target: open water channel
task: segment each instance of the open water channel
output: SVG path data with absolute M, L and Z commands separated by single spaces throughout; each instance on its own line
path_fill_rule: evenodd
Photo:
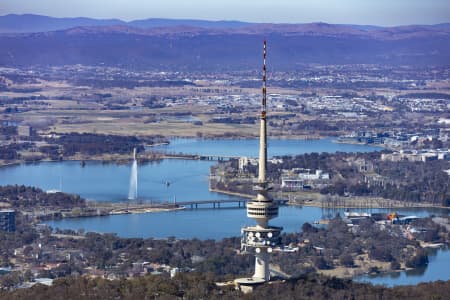
M 240 235 L 240 228 L 247 224 L 252 224 L 252 220 L 248 219 L 244 209 L 230 205 L 230 208 L 189 210 L 141 214 L 132 214 L 51 221 L 46 223 L 55 228 L 105 232 L 112 232 L 124 237 L 145 237 L 165 238 L 171 236 L 183 238 L 218 239 Z M 128 189 L 131 165 L 103 164 L 99 162 L 88 162 L 84 167 L 78 162 L 63 162 L 51 163 L 45 162 L 36 164 L 27 164 L 0 168 L 0 185 L 13 184 L 21 184 L 40 187 L 45 190 L 60 189 L 64 192 L 78 194 L 87 199 L 99 201 L 126 201 Z M 206 161 L 176 160 L 165 160 L 138 166 L 138 197 L 140 201 L 159 202 L 223 199 L 228 199 L 233 197 L 211 192 L 208 188 L 208 180 L 209 168 L 216 162 Z M 258 150 L 258 140 L 217 140 L 173 139 L 170 145 L 154 147 L 153 149 L 166 151 L 172 153 L 187 153 L 194 154 L 256 157 Z M 362 145 L 336 144 L 330 138 L 320 140 L 270 140 L 268 147 L 269 156 L 291 155 L 314 152 L 364 152 L 380 150 L 380 148 Z M 385 275 L 374 277 L 364 277 L 357 279 L 389 285 L 408 284 L 441 279 L 446 280 L 450 279 L 450 251 L 437 251 L 430 258 L 430 265 L 419 274 L 402 272 L 394 275 Z M 286 206 L 280 208 L 279 217 L 273 220 L 271 224 L 285 227 L 283 231 L 290 232 L 299 231 L 304 222 L 312 222 L 336 213 L 313 207 L 294 207 Z M 448 210 L 430 209 L 400 209 L 400 213 L 409 215 L 426 216 L 431 214 L 442 215 L 449 215 Z M 386 210 L 374 209 L 373 212 L 389 212 Z

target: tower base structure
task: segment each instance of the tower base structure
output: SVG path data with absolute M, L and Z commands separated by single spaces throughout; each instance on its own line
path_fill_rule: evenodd
M 250 277 L 246 277 L 248 278 L 239 278 L 234 280 L 235 284 L 238 286 L 254 286 L 263 284 L 267 282 L 266 280 Z
M 273 250 L 273 248 L 280 245 L 282 227 L 269 226 L 264 228 L 258 225 L 255 226 L 242 228 L 241 243 L 241 253 L 251 253 L 255 255 L 255 267 L 254 276 L 247 278 L 240 278 L 235 280 L 236 285 L 251 286 L 261 284 L 270 281 L 270 267 L 269 269 L 270 254 Z
M 269 255 L 267 252 L 261 253 L 262 252 L 255 254 L 255 272 L 253 276 L 248 278 L 240 278 L 235 280 L 235 283 L 243 285 L 255 285 L 264 283 L 269 281 L 270 279 L 269 260 Z

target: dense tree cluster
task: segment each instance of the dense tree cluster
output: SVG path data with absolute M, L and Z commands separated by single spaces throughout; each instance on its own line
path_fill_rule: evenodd
M 13 143 L 8 145 L 2 146 L 0 146 L 0 159 L 7 160 L 12 160 L 19 159 L 20 157 L 19 151 L 27 149 L 33 145 L 30 143 Z
M 0 159 L 6 160 L 10 160 L 19 159 L 20 155 L 19 155 L 14 147 L 8 146 L 0 146 Z
M 72 156 L 78 154 L 93 156 L 105 154 L 131 154 L 135 147 L 139 153 L 145 151 L 145 145 L 150 145 L 158 143 L 169 143 L 168 139 L 160 135 L 144 136 L 138 138 L 134 136 L 107 135 L 88 133 L 69 133 L 57 138 L 43 138 L 37 135 L 30 137 L 31 142 L 11 143 L 0 147 L 0 160 L 12 161 L 35 162 L 47 159 L 56 161 L 64 159 L 64 157 Z M 4 134 L 6 139 L 14 138 L 10 134 L 16 134 L 18 127 L 10 126 L 0 127 L 0 135 Z M 41 142 L 45 140 L 46 143 L 36 143 L 37 140 Z M 24 156 L 22 152 L 27 152 Z M 175 117 L 179 114 L 173 114 Z
M 450 206 L 450 181 L 448 175 L 442 171 L 450 166 L 450 162 L 442 161 L 416 162 L 378 162 L 377 171 L 383 176 L 393 179 L 393 183 L 388 185 L 382 190 L 373 189 L 373 193 L 380 194 L 385 197 L 399 198 L 401 200 L 406 200 L 416 202 L 427 201 Z
M 391 288 L 380 286 L 374 286 L 369 284 L 357 283 L 350 280 L 323 277 L 315 274 L 309 274 L 283 283 L 281 282 L 270 285 L 265 285 L 258 288 L 252 293 L 242 297 L 242 299 L 310 299 L 316 300 L 321 299 L 399 299 L 446 299 L 450 291 L 450 281 L 445 282 L 441 281 L 430 283 L 424 283 L 413 286 L 398 286 Z
M 93 266 L 103 269 L 110 266 L 122 264 L 123 271 L 131 268 L 133 262 L 146 261 L 187 269 L 194 268 L 199 271 L 204 272 L 211 272 L 217 275 L 236 274 L 243 274 L 250 273 L 253 260 L 251 257 L 244 255 L 236 255 L 236 251 L 239 247 L 239 238 L 230 238 L 219 241 L 209 240 L 178 240 L 171 238 L 166 240 L 149 238 L 150 239 L 132 238 L 121 238 L 113 234 L 100 234 L 91 232 L 86 234 L 84 239 L 74 240 L 67 240 L 61 241 L 53 237 L 49 237 L 44 243 L 49 244 L 53 243 L 60 244 L 62 248 L 78 249 L 82 252 L 85 260 L 82 267 Z M 68 230 L 61 233 L 78 235 L 78 233 Z M 57 277 L 56 274 L 47 274 L 51 277 Z
M 74 207 L 84 207 L 86 204 L 84 199 L 77 195 L 68 194 L 57 192 L 59 193 L 47 193 L 36 187 L 29 187 L 21 185 L 9 185 L 5 186 L 0 186 L 0 202 L 5 202 L 10 204 L 14 208 L 35 208 L 44 207 L 63 208 L 70 209 Z
M 57 145 L 45 145 L 39 147 L 39 151 L 43 154 L 48 157 L 52 160 L 58 160 L 60 159 L 59 146 Z
M 148 276 L 125 280 L 115 280 L 111 281 L 99 278 L 91 279 L 84 277 L 68 277 L 56 280 L 52 287 L 37 285 L 29 289 L 22 289 L 11 292 L 0 291 L 0 299 L 14 300 L 19 299 L 34 299 L 38 300 L 67 299 L 225 299 L 312 299 L 316 300 L 325 299 L 430 299 L 440 300 L 446 299 L 450 293 L 450 282 L 439 281 L 431 283 L 425 283 L 414 286 L 401 286 L 390 288 L 354 282 L 350 280 L 330 278 L 314 274 L 303 276 L 286 281 L 280 281 L 257 287 L 252 293 L 246 294 L 236 290 L 231 286 L 219 287 L 215 284 L 216 278 L 210 274 L 202 274 L 196 272 L 176 275 L 173 279 L 158 276 Z
M 320 191 L 325 194 L 331 193 L 341 195 L 348 193 L 361 196 L 379 196 L 385 198 L 413 202 L 430 202 L 439 205 L 450 206 L 450 187 L 448 175 L 442 171 L 450 167 L 450 163 L 446 161 L 412 162 L 407 161 L 397 162 L 374 160 L 375 170 L 378 174 L 384 177 L 382 184 L 371 184 L 365 181 L 364 174 L 357 172 L 356 168 L 348 167 L 335 170 L 342 175 L 341 180 L 335 180 L 331 186 Z
M 409 240 L 403 236 L 400 227 L 394 226 L 384 231 L 370 220 L 366 220 L 352 230 L 339 218 L 334 218 L 326 228 L 317 228 L 306 222 L 302 227 L 302 232 L 298 234 L 284 234 L 283 239 L 284 244 L 303 244 L 297 253 L 286 254 L 275 254 L 274 261 L 280 264 L 284 270 L 290 274 L 301 274 L 306 272 L 305 265 L 312 265 L 317 269 L 331 269 L 337 266 L 352 267 L 356 264 L 355 260 L 365 256 L 373 260 L 391 263 L 391 268 L 398 269 L 400 264 L 417 267 L 425 265 L 428 261 L 427 254 L 423 251 L 418 242 Z M 445 229 L 431 222 L 428 224 L 427 231 L 437 232 L 434 241 L 442 241 L 442 236 L 447 236 L 443 239 L 448 239 L 448 234 Z
M 52 140 L 51 142 L 62 145 L 64 156 L 70 156 L 79 153 L 91 155 L 110 153 L 118 153 L 123 154 L 132 152 L 134 147 L 139 151 L 143 151 L 144 147 L 138 138 L 131 136 L 125 136 L 109 135 L 86 133 L 72 133 L 62 136 L 56 140 Z

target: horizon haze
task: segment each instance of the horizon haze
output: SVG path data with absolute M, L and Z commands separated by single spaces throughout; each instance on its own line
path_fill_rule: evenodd
M 235 0 L 210 2 L 203 0 L 193 0 L 187 5 L 179 0 L 170 0 L 163 3 L 157 3 L 140 0 L 117 0 L 113 1 L 99 0 L 94 2 L 86 0 L 70 0 L 66 1 L 44 0 L 32 2 L 25 0 L 4 0 L 0 11 L 0 15 L 15 14 L 37 14 L 55 17 L 84 17 L 100 19 L 119 19 L 127 21 L 152 18 L 187 19 L 196 19 L 214 21 L 220 20 L 265 23 L 301 23 L 322 22 L 336 24 L 376 25 L 380 26 L 423 25 L 437 24 L 450 22 L 450 4 L 445 0 L 436 0 L 431 3 L 422 0 L 370 1 L 346 0 L 342 1 L 328 0 L 318 2 L 310 0 L 299 2 L 284 0 L 274 2 L 266 0 L 256 2 L 244 2 Z

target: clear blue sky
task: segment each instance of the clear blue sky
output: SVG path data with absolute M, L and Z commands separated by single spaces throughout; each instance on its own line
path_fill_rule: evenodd
M 150 18 L 169 18 L 219 20 L 236 20 L 256 22 L 293 23 L 321 22 L 344 24 L 364 24 L 389 26 L 394 25 L 421 24 L 433 24 L 450 22 L 450 0 L 270 0 L 147 0 L 0 0 L 0 15 L 5 15 L 11 13 L 21 14 L 28 13 L 60 17 L 118 18 L 124 20 L 130 20 Z

